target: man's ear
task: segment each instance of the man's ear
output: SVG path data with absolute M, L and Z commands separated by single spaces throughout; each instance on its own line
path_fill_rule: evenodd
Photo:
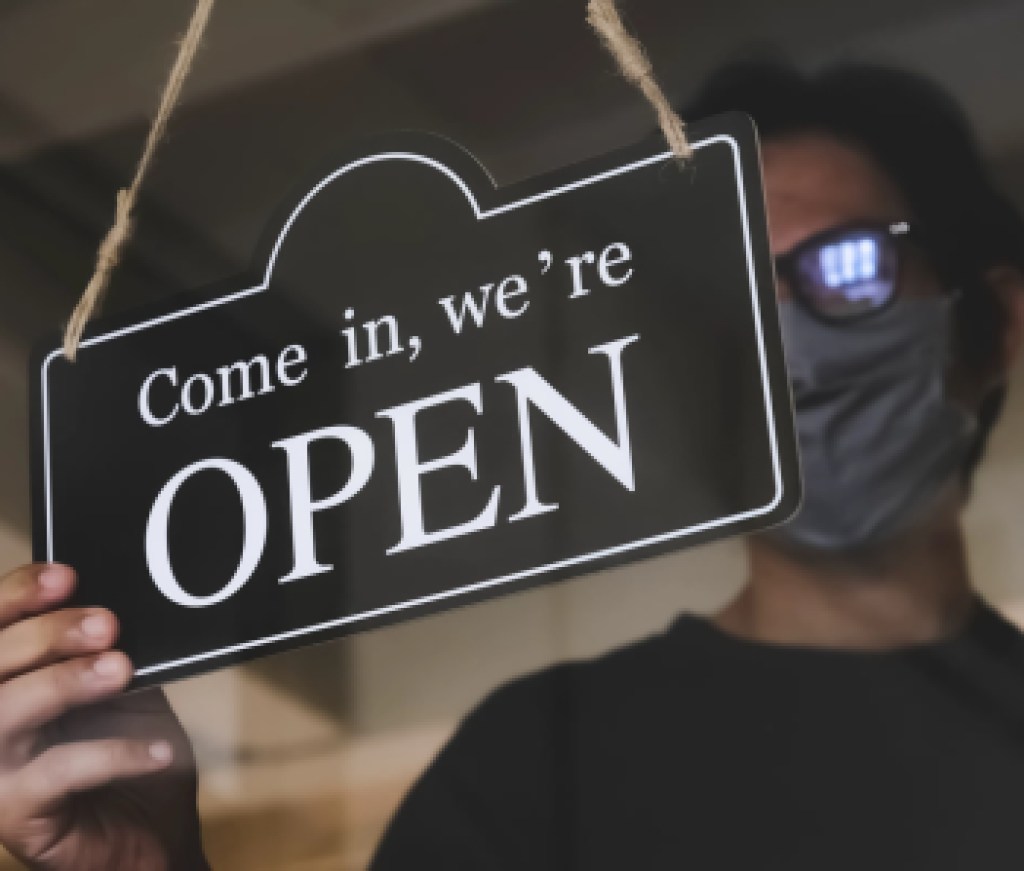
M 986 281 L 996 293 L 1005 312 L 1006 318 L 1001 359 L 1003 378 L 1011 370 L 1024 350 L 1024 273 L 1020 268 L 1010 265 L 1001 265 L 989 269 L 986 275 Z

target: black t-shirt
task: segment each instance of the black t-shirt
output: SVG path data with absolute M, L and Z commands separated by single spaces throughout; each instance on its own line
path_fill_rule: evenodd
M 1024 636 L 985 606 L 979 606 L 969 628 L 954 640 L 887 653 L 844 652 L 749 643 L 728 636 L 700 617 L 681 616 L 667 632 L 589 662 L 557 666 L 507 685 L 490 695 L 466 720 L 408 795 L 380 845 L 373 871 L 440 869 L 447 871 L 536 871 L 681 869 L 747 871 L 1024 869 Z

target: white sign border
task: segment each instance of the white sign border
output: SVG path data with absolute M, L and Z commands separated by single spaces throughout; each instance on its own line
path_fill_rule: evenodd
M 135 676 L 140 677 L 234 654 L 298 637 L 477 592 L 514 581 L 608 557 L 770 513 L 779 505 L 784 495 L 775 423 L 768 378 L 761 313 L 758 297 L 738 142 L 731 135 L 720 134 L 692 143 L 696 151 L 715 144 L 727 144 L 732 151 L 746 256 L 775 486 L 774 498 L 762 506 L 702 523 L 455 588 L 300 628 L 136 669 Z M 291 213 L 279 233 L 260 284 L 159 317 L 82 341 L 80 348 L 84 349 L 244 298 L 267 290 L 282 245 L 291 227 L 308 203 L 328 185 L 343 175 L 371 164 L 391 160 L 403 160 L 425 164 L 448 176 L 467 198 L 478 220 L 483 220 L 670 159 L 674 155 L 668 151 L 511 203 L 483 211 L 469 187 L 452 169 L 432 158 L 412 152 L 392 151 L 370 155 L 342 166 L 325 177 L 308 192 Z M 46 357 L 41 368 L 41 392 L 47 560 L 53 562 L 52 495 L 51 483 L 48 376 L 50 364 L 64 353 L 58 347 Z

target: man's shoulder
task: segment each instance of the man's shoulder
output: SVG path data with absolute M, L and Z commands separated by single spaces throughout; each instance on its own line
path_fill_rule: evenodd
M 1019 690 L 1024 680 L 1024 634 L 1012 615 L 1005 615 L 980 599 L 978 607 L 968 628 L 961 637 L 945 647 L 950 663 L 967 671 L 982 674 L 992 673 L 1010 679 Z

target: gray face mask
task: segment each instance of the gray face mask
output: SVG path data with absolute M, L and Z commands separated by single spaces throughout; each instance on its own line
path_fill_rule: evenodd
M 945 374 L 950 354 L 950 301 L 946 299 L 900 299 L 878 315 L 845 325 L 829 325 L 816 319 L 795 302 L 783 301 L 779 307 L 793 392 L 805 493 L 802 507 L 792 520 L 769 533 L 776 539 L 820 551 L 847 552 L 883 543 L 914 525 L 960 469 L 972 440 L 976 422 L 967 412 L 945 399 Z

